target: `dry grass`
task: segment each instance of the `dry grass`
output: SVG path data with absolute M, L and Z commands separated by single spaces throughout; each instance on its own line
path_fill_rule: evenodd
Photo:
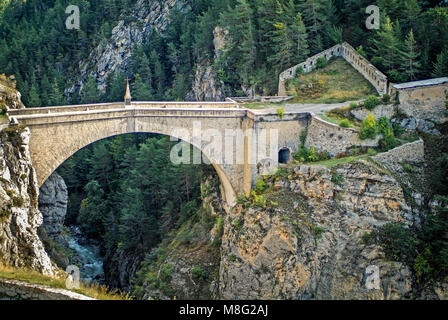
M 338 57 L 330 61 L 326 67 L 303 75 L 291 80 L 287 82 L 288 94 L 296 96 L 290 103 L 339 103 L 343 102 L 363 99 L 370 95 L 377 95 L 373 86 L 359 73 L 342 58 Z
M 66 276 L 61 271 L 60 275 L 53 277 L 47 276 L 32 270 L 15 268 L 7 266 L 0 265 L 0 278 L 22 281 L 28 283 L 48 286 L 54 288 L 66 289 Z M 100 300 L 131 300 L 131 297 L 127 294 L 122 293 L 117 290 L 110 290 L 105 286 L 100 285 L 96 283 L 89 284 L 81 283 L 79 289 L 69 290 L 71 291 L 91 297 Z

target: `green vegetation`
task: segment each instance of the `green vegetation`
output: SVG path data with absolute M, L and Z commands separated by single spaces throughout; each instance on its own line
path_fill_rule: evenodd
M 359 22 L 365 20 L 365 2 L 351 0 L 341 1 L 319 0 L 297 1 L 283 0 L 191 0 L 187 10 L 172 9 L 167 30 L 161 35 L 157 32 L 151 33 L 144 44 L 135 48 L 129 62 L 126 74 L 118 71 L 106 79 L 106 92 L 98 92 L 93 78 L 87 79 L 82 95 L 74 94 L 67 100 L 63 91 L 72 85 L 79 72 L 79 66 L 101 42 L 109 39 L 112 31 L 122 17 L 134 21 L 133 10 L 137 0 L 100 0 L 89 3 L 88 9 L 82 10 L 80 31 L 74 32 L 63 27 L 61 17 L 66 17 L 65 8 L 70 4 L 85 8 L 83 0 L 32 1 L 4 1 L 0 6 L 0 71 L 16 77 L 18 89 L 22 92 L 24 103 L 29 106 L 52 105 L 81 102 L 122 101 L 124 92 L 124 78 L 130 76 L 134 99 L 183 99 L 190 89 L 197 62 L 209 61 L 215 67 L 219 81 L 223 82 L 227 97 L 242 95 L 241 85 L 253 89 L 259 94 L 272 94 L 276 92 L 279 72 L 303 61 L 308 57 L 345 40 L 351 43 L 360 53 L 371 61 L 394 82 L 442 76 L 447 74 L 448 57 L 447 8 L 426 2 L 410 0 L 403 6 L 396 0 L 384 5 L 378 4 L 382 9 L 381 29 L 367 31 Z M 323 68 L 313 71 L 319 76 L 301 79 L 300 72 L 296 86 L 313 84 L 311 101 L 324 102 L 346 101 L 372 93 L 361 75 L 343 84 L 348 68 L 335 69 L 322 58 L 316 65 Z M 213 31 L 217 25 L 229 31 L 226 47 L 214 62 Z M 307 101 L 307 96 L 299 94 L 298 101 Z
M 347 63 L 344 59 L 340 58 L 331 59 L 327 64 L 326 59 L 324 58 L 326 66 L 321 63 L 321 67 L 316 69 L 311 72 L 295 78 L 289 81 L 287 86 L 290 93 L 296 97 L 289 102 L 302 103 L 336 103 L 362 99 L 375 93 L 375 90 L 368 81 Z
M 54 288 L 66 289 L 66 276 L 63 275 L 52 277 L 44 275 L 35 271 L 4 266 L 0 264 L 0 278 L 23 281 L 27 283 L 34 284 L 43 285 Z M 101 300 L 131 300 L 130 296 L 120 292 L 117 290 L 110 290 L 105 286 L 98 285 L 97 283 L 87 284 L 80 282 L 80 289 L 72 289 L 71 291 Z
M 377 155 L 377 151 L 373 149 L 369 148 L 367 151 L 368 156 L 372 157 Z
M 359 134 L 359 138 L 364 140 L 365 139 L 369 138 L 370 139 L 375 139 L 377 135 L 378 131 L 377 130 L 375 118 L 373 114 L 369 113 L 367 117 L 363 121 L 361 130 Z
M 358 156 L 351 156 L 339 158 L 334 158 L 329 160 L 316 162 L 315 164 L 318 165 L 322 165 L 327 167 L 328 168 L 332 168 L 337 165 L 344 163 L 350 163 L 355 162 L 359 160 L 367 158 L 366 157 L 366 155 L 362 155 Z
M 348 128 L 352 125 L 350 125 L 350 121 L 348 119 L 344 119 L 340 121 L 339 126 L 344 128 Z
M 363 106 L 369 110 L 373 110 L 374 108 L 380 104 L 380 100 L 375 96 L 371 95 L 369 96 L 368 96 L 366 100 L 363 102 Z
M 335 172 L 331 172 L 331 177 L 332 175 L 331 181 L 336 184 L 339 185 L 343 184 L 344 178 Z
M 281 119 L 283 119 L 285 111 L 284 108 L 281 107 L 277 109 L 277 116 Z

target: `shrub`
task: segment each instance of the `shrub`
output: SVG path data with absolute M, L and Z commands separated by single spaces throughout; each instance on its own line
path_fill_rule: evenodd
M 367 150 L 368 156 L 376 156 L 377 154 L 377 152 L 373 149 L 370 148 Z
M 284 116 L 285 111 L 283 107 L 282 109 L 281 107 L 277 109 L 277 114 L 280 119 L 282 119 Z
M 350 126 L 350 121 L 347 119 L 343 119 L 339 124 L 339 126 L 345 128 L 349 128 Z
M 367 108 L 369 110 L 373 110 L 376 106 L 380 104 L 380 100 L 375 96 L 371 95 L 367 97 L 363 104 L 365 108 Z
M 300 133 L 300 139 L 299 137 L 301 145 L 302 146 L 304 146 L 307 138 L 307 132 L 306 130 L 302 130 Z
M 264 192 L 267 188 L 268 187 L 267 183 L 263 180 L 262 179 L 258 179 L 256 183 L 255 190 L 258 194 L 260 194 Z
M 316 62 L 315 68 L 317 69 L 321 69 L 325 67 L 327 64 L 327 59 L 325 57 L 321 57 L 317 59 Z
M 361 130 L 359 134 L 359 138 L 363 140 L 367 139 L 368 138 L 373 139 L 375 138 L 377 134 L 377 130 L 375 118 L 373 114 L 369 113 L 365 119 L 363 121 Z
M 344 178 L 335 172 L 333 172 L 331 173 L 332 177 L 331 180 L 334 184 L 341 185 L 343 183 L 344 179 Z
M 358 106 L 359 105 L 355 102 L 351 102 L 353 103 L 350 103 L 349 108 L 349 110 L 353 110 L 357 108 Z
M 402 168 L 407 172 L 409 173 L 413 173 L 414 171 L 414 169 L 412 165 L 406 162 L 402 162 L 404 163 L 401 163 Z
M 389 104 L 391 102 L 391 98 L 389 94 L 384 94 L 381 99 L 384 104 Z
M 198 279 L 205 280 L 209 277 L 209 272 L 207 270 L 203 269 L 199 266 L 195 266 L 194 268 L 193 266 L 192 272 L 193 276 Z
M 295 76 L 297 78 L 304 74 L 305 72 L 304 68 L 302 67 L 298 67 L 297 69 L 296 67 Z

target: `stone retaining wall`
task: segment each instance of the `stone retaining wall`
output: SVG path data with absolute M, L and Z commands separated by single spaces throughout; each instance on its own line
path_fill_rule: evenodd
M 287 94 L 285 82 L 289 79 L 293 79 L 296 75 L 296 71 L 300 66 L 306 73 L 312 71 L 317 61 L 320 57 L 324 57 L 328 60 L 333 57 L 341 56 L 355 69 L 365 77 L 375 88 L 380 95 L 387 93 L 388 89 L 388 82 L 387 77 L 374 66 L 366 59 L 362 56 L 348 43 L 344 42 L 344 43 L 336 45 L 309 58 L 305 61 L 282 72 L 279 77 L 279 84 L 278 95 L 283 96 Z
M 86 296 L 67 290 L 56 288 L 52 288 L 47 286 L 34 284 L 30 284 L 25 282 L 15 280 L 5 279 L 0 279 L 0 294 L 11 298 L 17 300 L 96 300 Z
M 400 164 L 404 162 L 411 163 L 420 163 L 424 161 L 424 140 L 420 139 L 414 142 L 403 145 L 395 148 L 387 152 L 376 155 L 373 159 L 377 161 L 385 164 L 393 168 Z
M 330 123 L 319 118 L 312 114 L 309 121 L 306 144 L 306 146 L 310 147 L 314 146 L 317 152 L 324 151 L 328 151 L 331 156 L 335 156 L 346 151 L 353 146 L 366 147 L 376 147 L 381 136 L 378 136 L 375 140 L 369 139 L 363 140 L 359 139 L 357 130 L 349 128 L 343 128 L 337 125 Z

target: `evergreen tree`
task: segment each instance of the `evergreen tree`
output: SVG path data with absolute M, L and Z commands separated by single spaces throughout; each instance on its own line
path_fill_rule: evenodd
M 405 40 L 405 50 L 402 54 L 401 59 L 402 59 L 401 68 L 405 73 L 409 80 L 415 80 L 420 71 L 421 65 L 419 61 L 420 54 L 418 50 L 414 36 L 412 28 Z
M 293 0 L 289 0 L 285 5 L 279 5 L 277 13 L 277 17 L 280 21 L 274 23 L 275 30 L 272 37 L 274 52 L 274 54 L 267 60 L 273 63 L 277 70 L 281 71 L 302 61 L 305 60 L 309 53 L 308 49 L 306 28 L 302 20 L 301 14 L 296 9 Z
M 400 59 L 400 41 L 397 37 L 397 29 L 394 29 L 393 23 L 391 21 L 387 16 L 380 30 L 378 30 L 373 40 L 372 47 L 373 56 L 371 61 L 378 66 L 381 70 L 385 70 L 390 74 L 395 71 Z M 390 79 L 393 81 L 395 79 Z
M 436 61 L 433 66 L 433 69 L 432 76 L 437 77 L 443 77 L 448 75 L 448 48 L 445 48 L 441 53 L 437 55 Z
M 89 76 L 87 81 L 84 86 L 82 90 L 81 97 L 81 102 L 84 103 L 96 103 L 100 102 L 100 99 L 101 93 L 97 86 L 97 84 L 95 80 L 92 76 Z

